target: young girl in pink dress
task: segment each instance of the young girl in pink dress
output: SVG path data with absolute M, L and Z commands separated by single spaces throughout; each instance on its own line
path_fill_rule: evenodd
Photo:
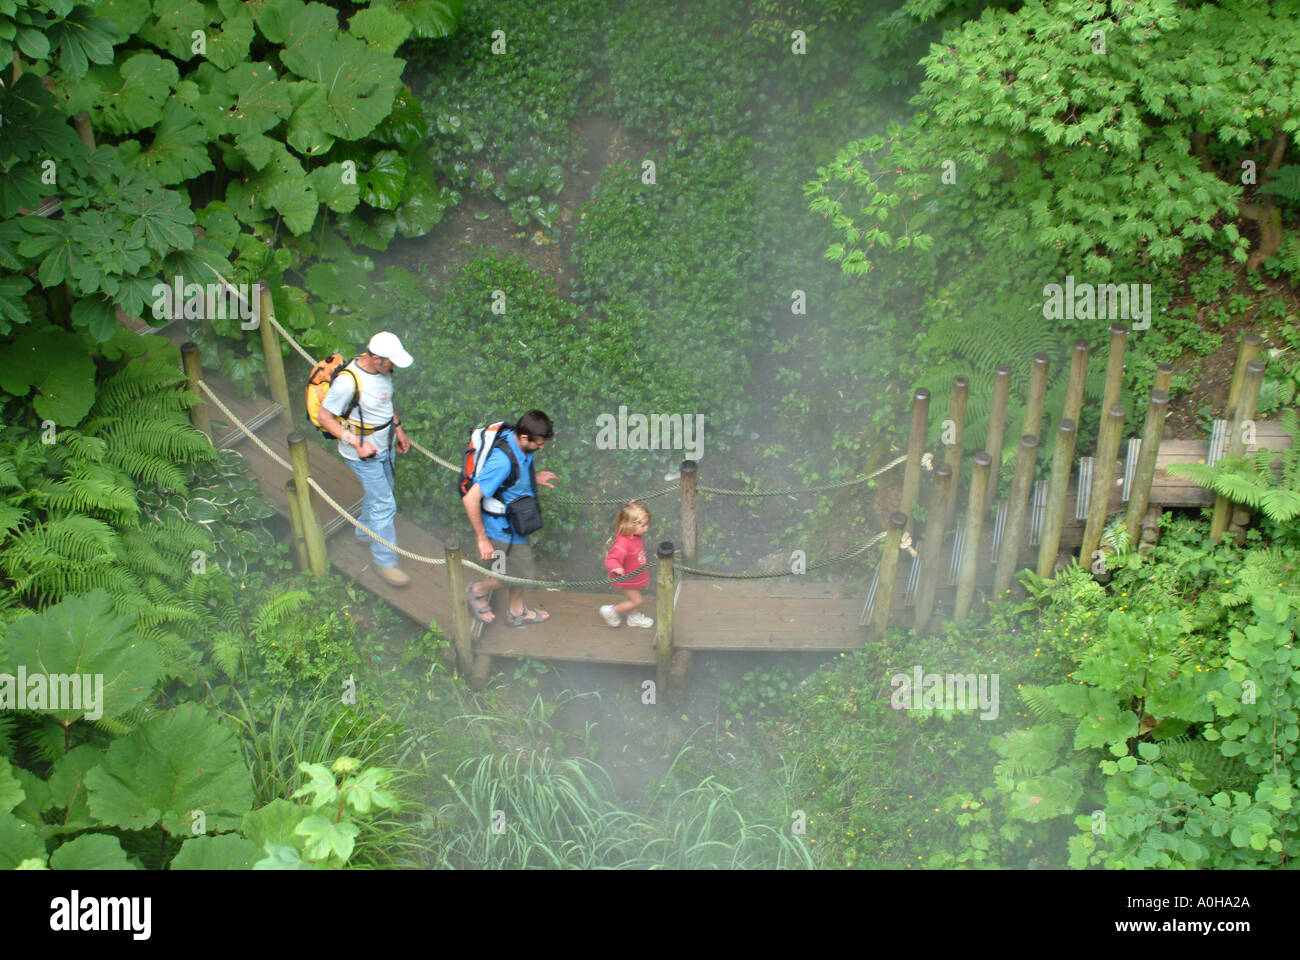
M 638 501 L 630 501 L 620 510 L 616 522 L 616 538 L 604 561 L 612 579 L 645 566 L 647 561 L 642 536 L 647 529 L 651 518 L 647 509 Z M 625 592 L 626 598 L 622 603 L 603 605 L 598 612 L 609 627 L 618 627 L 622 622 L 621 614 L 627 613 L 627 626 L 650 628 L 655 621 L 639 611 L 644 599 L 639 589 L 648 586 L 650 579 L 649 571 L 645 570 L 640 574 L 612 585 Z

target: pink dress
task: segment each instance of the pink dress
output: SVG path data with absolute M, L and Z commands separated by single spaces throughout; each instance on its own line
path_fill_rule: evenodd
M 606 567 L 614 578 L 613 570 L 621 567 L 625 574 L 644 566 L 647 561 L 641 535 L 627 535 L 619 534 L 604 561 Z M 640 588 L 648 586 L 651 577 L 647 569 L 640 574 L 612 585 L 618 588 Z

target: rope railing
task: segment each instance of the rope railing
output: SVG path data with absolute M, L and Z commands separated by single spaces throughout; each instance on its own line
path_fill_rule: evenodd
M 698 484 L 696 488 L 699 492 L 716 495 L 746 498 L 756 498 L 794 495 L 834 490 L 856 485 L 875 478 L 892 469 L 908 459 L 905 453 L 885 465 L 867 474 L 846 480 L 808 487 L 768 491 L 743 490 L 719 488 Z
M 542 580 L 518 577 L 496 572 L 467 559 L 461 560 L 463 566 L 504 583 L 550 590 L 575 590 L 618 583 L 636 576 L 658 564 L 653 559 L 645 565 L 620 577 L 574 581 L 566 580 Z M 308 479 L 309 485 L 331 509 L 355 527 L 398 554 L 411 560 L 433 566 L 446 564 L 446 559 L 426 556 L 401 548 L 376 533 L 351 514 L 325 491 L 315 479 Z M 204 381 L 200 380 L 195 383 L 227 418 L 269 458 L 285 470 L 292 472 L 292 465 L 276 453 L 241 421 Z M 767 579 L 791 576 L 791 573 L 736 574 L 719 571 L 710 571 L 678 565 L 679 570 L 697 576 L 720 579 Z M 808 571 L 832 565 L 858 556 L 882 539 L 886 534 L 880 533 L 865 544 L 838 556 L 807 565 Z
M 802 488 L 770 491 L 748 491 L 697 485 L 697 491 L 716 495 L 742 497 L 765 497 L 793 495 L 828 491 L 856 485 L 877 477 L 904 462 L 908 458 L 904 455 L 874 471 L 848 480 Z M 676 482 L 654 492 L 633 497 L 586 498 L 555 495 L 551 498 L 557 503 L 575 505 L 608 505 L 623 504 L 632 499 L 643 501 L 660 497 L 680 489 L 680 484 Z M 309 363 L 313 365 L 317 362 L 279 322 L 269 313 L 265 319 L 287 343 Z M 451 471 L 459 473 L 461 466 L 440 457 L 412 439 L 411 447 L 437 464 Z

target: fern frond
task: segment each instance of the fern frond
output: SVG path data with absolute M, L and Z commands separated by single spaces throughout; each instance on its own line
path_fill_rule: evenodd
M 1044 723 L 1058 722 L 1063 719 L 1062 713 L 1052 700 L 1045 689 L 1039 686 L 1032 685 L 1022 687 L 1020 695 L 1030 711 L 1039 722 Z
M 1159 742 L 1163 759 L 1174 765 L 1190 764 L 1208 783 L 1202 792 L 1213 793 L 1226 789 L 1246 789 L 1250 784 L 1253 776 L 1249 768 L 1240 757 L 1229 758 L 1223 756 L 1217 744 L 1184 736 Z
M 311 600 L 312 596 L 309 592 L 301 590 L 289 590 L 264 602 L 252 619 L 252 634 L 259 637 L 272 630 L 286 617 L 298 611 L 303 605 Z

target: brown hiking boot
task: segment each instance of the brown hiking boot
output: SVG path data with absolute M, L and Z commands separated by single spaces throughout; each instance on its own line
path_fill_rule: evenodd
M 375 567 L 379 576 L 392 586 L 398 587 L 407 586 L 410 582 L 410 576 L 397 566 L 391 567 Z

